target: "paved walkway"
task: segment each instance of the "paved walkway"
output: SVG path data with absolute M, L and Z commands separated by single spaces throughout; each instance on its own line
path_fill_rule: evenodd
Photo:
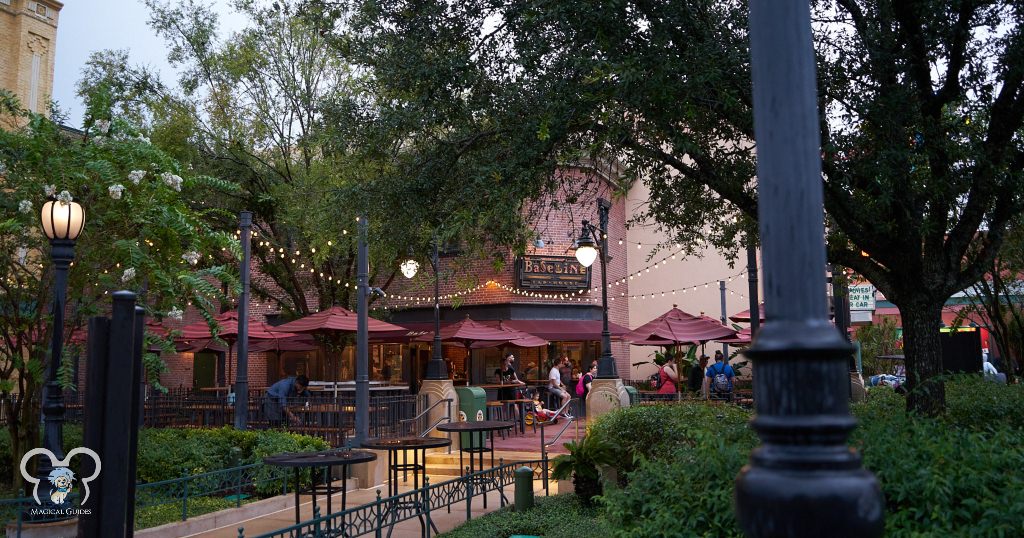
M 288 508 L 271 513 L 230 526 L 202 533 L 182 536 L 209 538 L 237 538 L 239 534 L 238 527 L 244 527 L 246 537 L 253 537 L 290 526 L 295 523 L 294 506 L 289 504 Z M 431 512 L 431 518 L 441 533 L 454 529 L 466 521 L 466 502 L 462 501 L 452 505 L 451 514 L 446 510 L 436 510 Z M 375 501 L 378 489 L 382 495 L 386 495 L 386 485 L 377 488 L 349 491 L 347 498 L 349 508 Z M 472 517 L 475 518 L 498 509 L 500 505 L 500 495 L 496 490 L 487 494 L 487 509 L 483 508 L 483 499 L 478 496 L 474 498 L 471 509 Z M 422 536 L 418 518 L 414 518 L 395 525 L 391 537 L 396 538 L 412 538 Z M 309 496 L 301 496 L 300 501 L 300 515 L 303 521 L 312 519 L 312 504 Z M 543 480 L 535 480 L 536 495 L 544 495 Z M 511 504 L 514 499 L 514 488 L 508 486 L 504 493 Z M 338 511 L 341 501 L 340 492 L 333 497 L 334 509 Z M 321 495 L 317 497 L 317 505 L 325 512 L 325 496 Z M 412 490 L 412 484 L 403 484 L 399 486 L 401 492 Z M 558 492 L 556 482 L 551 481 L 551 494 Z

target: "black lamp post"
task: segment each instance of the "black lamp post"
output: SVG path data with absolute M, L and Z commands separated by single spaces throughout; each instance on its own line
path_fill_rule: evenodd
M 599 198 L 598 202 L 599 226 L 595 227 L 587 220 L 583 220 L 581 233 L 577 243 L 575 255 L 578 261 L 585 267 L 590 267 L 600 253 L 601 270 L 602 314 L 603 327 L 602 332 L 602 353 L 598 362 L 597 379 L 614 379 L 618 377 L 616 364 L 612 355 L 608 316 L 607 277 L 607 262 L 611 259 L 608 254 L 607 241 L 608 214 L 612 204 L 607 199 Z M 600 241 L 599 246 L 593 237 L 594 233 L 599 234 Z
M 765 285 L 766 323 L 746 354 L 755 361 L 756 416 L 751 423 L 762 442 L 738 476 L 735 491 L 737 518 L 747 537 L 871 537 L 883 534 L 884 505 L 879 484 L 873 475 L 862 467 L 859 454 L 845 443 L 856 422 L 849 414 L 847 361 L 853 349 L 829 323 L 821 276 L 825 261 L 820 132 L 814 54 L 808 1 L 750 2 L 750 35 L 754 124 L 757 147 L 758 203 Z
M 428 363 L 425 378 L 429 380 L 443 380 L 448 379 L 447 368 L 442 356 L 442 347 L 440 333 L 439 279 L 439 253 L 438 240 L 435 234 L 433 241 L 433 250 L 430 260 L 435 282 L 434 307 L 434 336 L 432 357 Z M 411 279 L 417 272 L 419 265 L 414 259 L 410 258 L 401 264 L 400 268 L 404 276 Z
M 72 201 L 52 200 L 45 203 L 41 211 L 41 227 L 50 241 L 55 279 L 53 293 L 52 311 L 53 323 L 49 365 L 42 409 L 44 417 L 43 447 L 53 453 L 55 459 L 62 460 L 65 456 L 62 444 L 62 436 L 65 408 L 62 390 L 58 383 L 58 370 L 62 361 L 64 318 L 69 267 L 74 258 L 74 243 L 84 227 L 84 210 L 81 205 Z M 49 458 L 42 458 L 37 470 L 37 477 L 44 481 L 53 467 Z

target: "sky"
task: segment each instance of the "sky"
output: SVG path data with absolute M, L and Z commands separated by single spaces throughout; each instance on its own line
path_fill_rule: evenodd
M 127 49 L 132 65 L 147 65 L 158 71 L 165 83 L 173 83 L 176 79 L 175 71 L 166 60 L 166 44 L 148 25 L 149 11 L 140 0 L 64 0 L 64 6 L 60 13 L 56 47 L 53 99 L 65 110 L 69 112 L 68 123 L 71 127 L 81 127 L 84 113 L 84 105 L 76 94 L 76 85 L 91 52 L 108 49 Z M 205 0 L 218 14 L 222 34 L 242 28 L 246 19 L 232 10 L 226 0 Z

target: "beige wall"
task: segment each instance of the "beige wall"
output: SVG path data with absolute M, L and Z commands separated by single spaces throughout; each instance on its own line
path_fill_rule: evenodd
M 667 236 L 651 223 L 645 226 L 633 225 L 625 235 L 628 243 L 628 272 L 635 275 L 629 283 L 629 292 L 633 297 L 629 302 L 629 328 L 634 329 L 664 313 L 676 305 L 682 310 L 695 315 L 703 314 L 716 319 L 721 318 L 721 301 L 718 280 L 726 280 L 726 310 L 728 316 L 749 308 L 747 276 L 735 276 L 746 268 L 746 260 L 741 249 L 741 258 L 736 260 L 735 267 L 730 267 L 727 260 L 714 250 L 706 251 L 702 257 L 670 257 L 677 249 L 673 247 L 663 248 L 650 259 L 656 245 L 664 241 Z M 638 215 L 649 198 L 649 189 L 639 181 L 628 193 L 626 204 L 627 214 Z M 641 346 L 630 346 L 630 364 L 652 360 L 657 347 Z M 642 379 L 656 372 L 656 368 L 650 363 L 637 368 L 632 366 L 628 375 L 620 371 L 623 378 Z M 710 356 L 715 349 L 722 349 L 719 343 L 707 343 L 706 350 Z M 665 264 L 658 263 L 667 258 Z M 652 268 L 657 263 L 659 268 Z
M 59 13 L 64 4 L 50 0 L 41 1 L 31 0 L 0 0 L 0 87 L 12 91 L 18 96 L 22 106 L 36 112 L 45 113 L 52 93 L 56 33 Z

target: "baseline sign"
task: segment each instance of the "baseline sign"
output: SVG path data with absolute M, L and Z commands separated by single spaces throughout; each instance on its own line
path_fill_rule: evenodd
M 527 289 L 571 290 L 586 289 L 590 287 L 591 271 L 580 264 L 575 257 L 528 255 L 516 259 L 516 287 Z

